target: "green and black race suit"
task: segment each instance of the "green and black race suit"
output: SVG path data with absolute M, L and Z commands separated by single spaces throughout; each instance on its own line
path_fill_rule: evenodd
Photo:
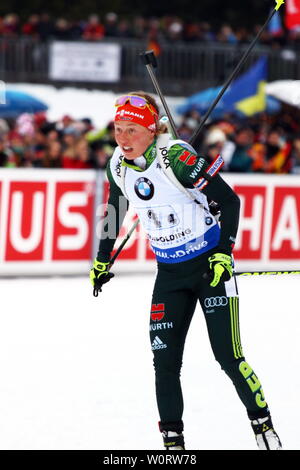
M 180 372 L 186 335 L 198 300 L 205 316 L 212 349 L 216 359 L 232 381 L 242 402 L 245 406 L 251 419 L 266 415 L 268 410 L 259 380 L 245 359 L 242 349 L 239 324 L 239 302 L 236 284 L 233 278 L 227 282 L 221 282 L 215 287 L 211 287 L 205 275 L 208 271 L 208 257 L 215 252 L 230 254 L 234 243 L 238 227 L 239 213 L 239 198 L 218 173 L 203 183 L 206 178 L 209 165 L 203 157 L 199 157 L 184 143 L 170 142 L 167 155 L 169 164 L 178 181 L 196 196 L 201 207 L 196 213 L 200 220 L 200 226 L 193 229 L 191 225 L 193 221 L 189 214 L 186 219 L 175 206 L 178 199 L 187 212 L 197 204 L 180 191 L 163 173 L 157 157 L 156 140 L 142 156 L 132 162 L 124 159 L 118 147 L 107 168 L 107 173 L 110 184 L 110 193 L 108 202 L 115 209 L 107 216 L 103 229 L 103 236 L 99 245 L 98 259 L 104 262 L 109 261 L 116 237 L 128 205 L 123 203 L 125 195 L 137 210 L 155 250 L 159 242 L 162 248 L 156 252 L 158 270 L 154 288 L 150 311 L 150 338 L 154 359 L 156 378 L 156 394 L 161 423 L 178 423 L 182 421 L 183 403 L 180 379 Z M 220 229 L 212 220 L 208 211 L 207 198 L 219 203 L 221 213 Z M 110 224 L 116 227 L 115 236 L 104 238 Z M 202 243 L 194 244 L 195 238 L 187 238 L 191 233 L 197 237 L 202 239 Z M 213 236 L 208 235 L 212 225 L 214 229 Z M 203 189 L 198 191 L 199 185 Z

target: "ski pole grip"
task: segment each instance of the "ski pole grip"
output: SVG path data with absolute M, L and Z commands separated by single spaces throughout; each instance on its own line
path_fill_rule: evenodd
M 155 55 L 153 50 L 149 50 L 142 53 L 140 53 L 140 57 L 143 64 L 146 65 L 151 65 L 155 68 L 157 67 L 157 63 Z

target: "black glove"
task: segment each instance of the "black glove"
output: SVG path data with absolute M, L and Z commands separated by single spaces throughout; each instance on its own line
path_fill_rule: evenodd
M 98 292 L 100 291 L 101 293 L 103 284 L 104 284 L 110 281 L 110 279 L 114 277 L 113 273 L 109 272 L 109 268 L 110 264 L 109 262 L 102 262 L 98 260 L 96 258 L 93 263 L 93 267 L 90 271 L 90 279 L 94 288 L 93 293 L 94 296 L 98 296 Z

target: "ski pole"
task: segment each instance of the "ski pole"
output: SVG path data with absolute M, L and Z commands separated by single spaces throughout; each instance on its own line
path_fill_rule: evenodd
M 265 275 L 296 275 L 300 274 L 300 271 L 295 271 L 290 270 L 286 271 L 261 271 L 241 272 L 236 272 L 232 274 L 235 276 L 255 276 L 260 275 L 258 276 Z
M 241 271 L 233 272 L 232 276 L 234 277 L 247 276 L 252 276 L 279 275 L 296 275 L 300 274 L 300 271 L 284 270 L 286 271 L 275 270 L 277 271 Z M 213 279 L 213 275 L 212 272 L 207 272 L 203 274 L 203 279 L 209 282 Z
M 172 116 L 166 101 L 162 93 L 153 69 L 157 67 L 157 63 L 155 55 L 153 50 L 149 50 L 139 54 L 143 64 L 147 66 L 146 67 L 150 76 L 152 82 L 157 93 L 158 94 L 168 118 L 174 137 L 178 139 L 178 135 L 175 123 Z
M 126 236 L 113 256 L 110 261 L 110 267 L 113 265 L 116 259 L 129 239 L 139 223 L 139 219 L 137 219 L 129 231 Z
M 130 230 L 127 234 L 111 259 L 109 264 L 109 268 L 110 270 L 115 261 L 118 256 L 136 228 L 139 222 L 139 219 L 137 219 Z M 98 297 L 99 290 L 101 293 L 101 288 L 99 289 L 96 287 L 94 287 L 93 292 L 94 297 Z
M 280 7 L 284 2 L 284 0 L 275 0 L 276 4 L 274 8 L 270 13 L 267 19 L 253 40 L 248 48 L 245 52 L 237 65 L 227 80 L 217 96 L 205 114 L 198 128 L 194 133 L 190 141 L 191 145 L 196 149 L 198 148 L 200 140 L 200 135 L 205 123 L 212 112 L 224 94 L 227 89 L 234 79 L 238 73 L 240 69 L 250 54 L 255 45 L 266 27 Z
M 109 268 L 110 270 L 115 261 L 118 256 L 136 228 L 139 222 L 139 219 L 137 219 L 127 234 L 111 259 L 109 263 Z M 99 290 L 101 293 L 101 288 L 94 287 L 93 291 L 93 295 L 94 297 L 98 297 Z
M 254 39 L 236 67 L 226 82 L 223 88 L 212 104 L 209 108 L 199 126 L 192 137 L 190 143 L 193 147 L 197 148 L 199 141 L 199 137 L 206 122 L 209 116 L 220 100 L 230 84 L 233 80 L 253 49 L 260 36 L 276 12 L 284 2 L 284 0 L 275 0 L 276 5 L 269 15 L 266 21 Z M 169 120 L 172 131 L 176 139 L 178 136 L 175 123 L 173 119 L 167 104 L 161 91 L 154 73 L 153 67 L 157 67 L 157 62 L 153 51 L 151 50 L 140 54 L 141 60 L 145 64 L 153 84 L 159 96 Z M 139 221 L 136 222 L 124 240 L 124 245 L 120 246 L 118 251 L 114 257 L 114 262 L 125 244 L 136 227 Z

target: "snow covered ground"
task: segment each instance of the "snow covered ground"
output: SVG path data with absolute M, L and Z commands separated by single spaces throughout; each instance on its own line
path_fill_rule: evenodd
M 1 306 L 0 313 L 0 449 L 101 449 L 109 450 L 163 449 L 157 426 L 158 416 L 156 409 L 152 357 L 148 336 L 148 320 L 153 278 L 153 274 L 118 274 L 105 288 L 98 298 L 93 298 L 88 277 L 61 278 L 0 279 Z M 285 449 L 300 449 L 298 424 L 300 419 L 299 394 L 300 387 L 299 362 L 300 357 L 299 276 L 267 276 L 255 278 L 239 278 L 241 305 L 241 331 L 244 351 L 247 359 L 261 380 L 272 414 L 274 424 L 282 440 Z M 193 320 L 186 344 L 182 377 L 185 400 L 185 436 L 188 449 L 257 449 L 247 417 L 231 383 L 214 360 L 208 341 L 203 314 L 198 307 Z

